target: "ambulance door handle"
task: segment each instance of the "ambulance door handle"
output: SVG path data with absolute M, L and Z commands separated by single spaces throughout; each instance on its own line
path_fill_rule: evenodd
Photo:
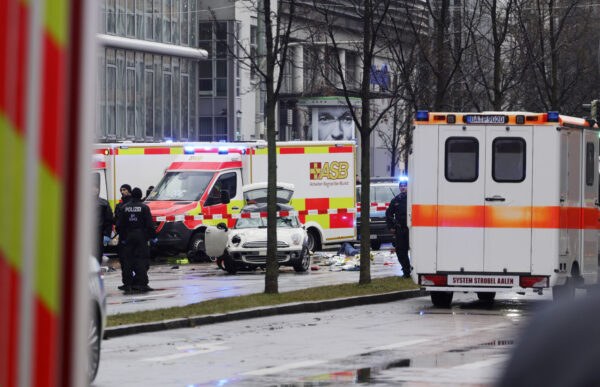
M 496 195 L 492 197 L 487 197 L 486 196 L 485 201 L 500 201 L 504 202 L 505 200 L 506 199 L 500 196 Z
M 238 211 L 239 209 L 239 207 L 237 206 L 233 206 L 231 209 L 234 211 Z

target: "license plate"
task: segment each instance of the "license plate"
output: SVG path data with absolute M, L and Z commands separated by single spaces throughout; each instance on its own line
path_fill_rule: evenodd
M 519 285 L 519 276 L 506 276 L 484 275 L 448 275 L 448 286 L 462 286 L 485 287 L 511 287 Z
M 377 239 L 377 235 L 370 235 L 370 239 Z

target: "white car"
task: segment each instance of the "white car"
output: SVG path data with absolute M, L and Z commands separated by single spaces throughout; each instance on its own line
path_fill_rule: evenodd
M 89 358 L 87 373 L 89 382 L 94 380 L 98 371 L 100 359 L 101 342 L 103 337 L 104 329 L 106 325 L 106 297 L 100 265 L 95 257 L 90 257 L 90 267 L 88 287 L 90 296 L 91 304 L 90 310 L 92 314 L 90 319 L 88 328 Z
M 207 228 L 206 234 L 206 251 L 209 256 L 216 257 L 218 266 L 232 274 L 241 268 L 252 269 L 266 266 L 267 236 L 267 218 L 258 216 L 267 212 L 266 195 L 266 182 L 243 187 L 244 197 L 247 204 L 242 210 L 242 214 L 258 214 L 256 216 L 239 218 L 234 227 L 229 229 L 223 224 Z M 308 234 L 296 215 L 277 217 L 277 257 L 280 265 L 292 266 L 296 272 L 304 272 L 308 270 L 310 263 L 310 256 L 308 248 Z M 293 193 L 293 185 L 278 183 L 278 211 L 294 211 L 294 207 L 284 204 L 289 202 Z

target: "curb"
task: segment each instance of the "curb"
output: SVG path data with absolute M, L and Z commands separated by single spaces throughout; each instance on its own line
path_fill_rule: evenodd
M 148 323 L 135 324 L 106 328 L 104 334 L 104 339 L 112 338 L 135 334 L 161 331 L 173 329 L 192 327 L 217 323 L 235 321 L 252 318 L 289 314 L 318 312 L 348 307 L 390 302 L 424 296 L 429 293 L 423 290 L 407 290 L 380 294 L 337 299 L 298 303 L 285 304 L 268 307 L 253 308 L 234 312 L 168 320 Z

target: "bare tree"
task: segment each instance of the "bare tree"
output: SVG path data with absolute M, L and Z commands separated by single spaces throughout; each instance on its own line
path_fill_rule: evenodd
M 255 53 L 247 42 L 235 36 L 235 47 L 229 47 L 229 53 L 239 61 L 244 67 L 249 69 L 259 77 L 258 87 L 265 89 L 266 134 L 268 154 L 267 223 L 267 250 L 265 284 L 265 293 L 278 293 L 278 278 L 279 264 L 277 258 L 277 191 L 276 187 L 277 177 L 276 140 L 277 132 L 275 114 L 284 76 L 283 69 L 288 61 L 288 48 L 296 14 L 297 0 L 230 0 L 234 3 L 238 3 L 256 15 L 258 26 L 264 36 L 264 47 L 260 43 L 262 36 L 257 37 L 259 48 Z
M 325 39 L 327 43 L 325 50 L 319 49 L 326 61 L 320 68 L 321 74 L 331 91 L 338 93 L 344 98 L 360 136 L 361 185 L 367 188 L 370 184 L 370 152 L 372 132 L 398 101 L 398 93 L 389 82 L 379 85 L 379 93 L 372 90 L 372 73 L 376 58 L 385 54 L 387 50 L 382 34 L 388 29 L 392 14 L 391 7 L 398 1 L 392 0 L 339 0 L 325 1 L 312 0 L 312 9 L 315 14 L 311 25 L 317 30 L 311 36 L 314 45 L 317 40 Z M 349 47 L 359 53 L 361 65 L 360 76 L 355 80 L 349 78 L 340 54 Z M 360 284 L 371 283 L 370 268 L 370 243 L 361 243 L 360 252 Z M 369 222 L 361 222 L 359 233 L 362 241 L 370 241 Z M 369 189 L 364 189 L 361 194 L 361 208 L 366 209 L 370 208 L 370 200 Z M 381 107 L 376 114 L 372 114 L 372 105 L 376 99 L 380 102 Z M 348 40 L 348 36 L 358 36 L 362 38 L 358 41 Z M 352 97 L 360 97 L 360 107 L 353 102 Z M 354 88 L 355 81 L 359 84 L 359 88 Z

